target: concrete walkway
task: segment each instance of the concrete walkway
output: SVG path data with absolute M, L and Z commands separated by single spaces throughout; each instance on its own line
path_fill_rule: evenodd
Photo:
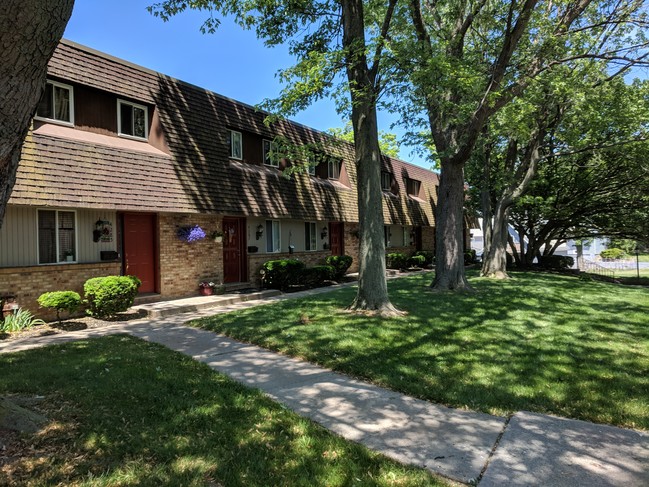
M 152 320 L 124 323 L 70 333 L 0 342 L 0 354 L 53 344 L 117 333 L 127 333 L 139 338 L 158 343 L 185 354 L 249 386 L 258 388 L 299 414 L 310 418 L 342 436 L 403 462 L 424 467 L 449 478 L 466 483 L 479 482 L 480 487 L 505 486 L 649 486 L 649 437 L 647 433 L 520 411 L 510 419 L 444 407 L 361 382 L 316 366 L 206 331 L 182 325 L 188 320 L 286 298 L 274 297 L 235 304 L 222 309 L 209 309 Z M 318 294 L 320 289 L 290 296 Z

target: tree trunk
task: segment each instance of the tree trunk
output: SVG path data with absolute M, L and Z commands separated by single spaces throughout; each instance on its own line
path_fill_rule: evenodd
M 351 87 L 352 109 L 352 124 L 354 133 L 355 159 L 357 170 L 357 186 L 359 217 L 359 281 L 357 295 L 349 309 L 356 311 L 371 311 L 386 315 L 395 315 L 400 313 L 391 303 L 388 295 L 385 268 L 385 248 L 383 230 L 382 192 L 380 182 L 381 160 L 379 146 L 378 126 L 376 112 L 376 89 L 375 82 L 368 66 L 365 51 L 363 0 L 344 0 L 342 4 L 343 8 L 343 44 L 347 51 L 347 75 Z
M 481 276 L 502 279 L 510 278 L 506 272 L 507 258 L 507 247 L 509 234 L 508 229 L 509 218 L 508 217 L 508 210 L 499 205 L 496 210 L 493 220 L 493 230 L 491 236 L 491 240 L 488 251 L 483 256 L 483 263 L 481 272 Z
M 463 239 L 464 219 L 464 177 L 463 164 L 455 163 L 442 159 L 441 166 L 439 193 L 436 215 L 436 249 L 435 278 L 431 286 L 435 290 L 473 291 L 466 278 L 463 259 L 464 245 Z
M 27 134 L 45 83 L 48 62 L 62 35 L 72 12 L 74 0 L 52 0 L 45 2 L 38 0 L 3 0 L 0 4 L 0 228 L 1 228 L 7 204 L 14 184 L 23 142 Z

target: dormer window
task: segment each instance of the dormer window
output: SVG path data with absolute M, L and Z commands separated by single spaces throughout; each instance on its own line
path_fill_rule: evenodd
M 342 161 L 331 158 L 329 158 L 327 162 L 328 162 L 328 177 L 329 179 L 338 180 L 340 176 L 340 172 L 341 162 Z
M 54 121 L 71 125 L 74 124 L 73 95 L 73 90 L 72 86 L 52 81 L 47 81 L 45 88 L 38 105 L 36 114 L 36 118 L 50 121 Z
M 381 175 L 381 189 L 384 191 L 391 191 L 392 183 L 392 177 L 391 173 L 382 170 Z
M 117 104 L 118 116 L 118 135 L 123 136 L 146 140 L 148 136 L 148 107 L 123 100 L 118 100 Z
M 419 195 L 421 182 L 417 180 L 408 178 L 406 178 L 406 190 L 407 194 L 411 196 L 418 197 Z
M 264 164 L 269 166 L 279 168 L 279 159 L 276 157 L 271 157 L 271 153 L 274 149 L 274 144 L 269 140 L 263 139 L 263 156 Z
M 227 140 L 229 151 L 229 157 L 233 159 L 242 160 L 242 133 L 237 131 L 231 130 L 227 130 Z

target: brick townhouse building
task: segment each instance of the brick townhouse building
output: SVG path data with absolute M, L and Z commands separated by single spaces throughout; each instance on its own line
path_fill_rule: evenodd
M 282 120 L 265 126 L 265 114 L 247 105 L 63 39 L 48 66 L 48 82 L 24 146 L 16 181 L 0 234 L 0 294 L 13 293 L 21 305 L 38 314 L 37 296 L 46 291 L 70 289 L 80 291 L 88 277 L 133 273 L 142 280 L 141 292 L 168 298 L 196 295 L 199 281 L 211 280 L 233 287 L 255 286 L 262 262 L 290 255 L 312 265 L 332 254 L 350 254 L 354 259 L 352 270 L 357 269 L 358 213 L 353 146 L 297 123 Z M 433 250 L 437 174 L 396 159 L 383 157 L 382 178 L 386 243 L 389 251 Z M 280 159 L 272 154 L 280 139 L 295 147 L 308 147 L 312 163 L 307 170 L 287 176 L 282 171 L 288 166 L 309 163 L 297 157 Z M 199 225 L 208 238 L 189 243 L 178 238 L 181 230 Z

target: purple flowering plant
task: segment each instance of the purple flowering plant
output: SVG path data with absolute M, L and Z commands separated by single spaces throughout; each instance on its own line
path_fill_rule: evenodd
M 179 239 L 187 243 L 190 243 L 204 239 L 206 235 L 205 231 L 198 225 L 191 227 L 182 227 L 178 229 L 177 235 Z

